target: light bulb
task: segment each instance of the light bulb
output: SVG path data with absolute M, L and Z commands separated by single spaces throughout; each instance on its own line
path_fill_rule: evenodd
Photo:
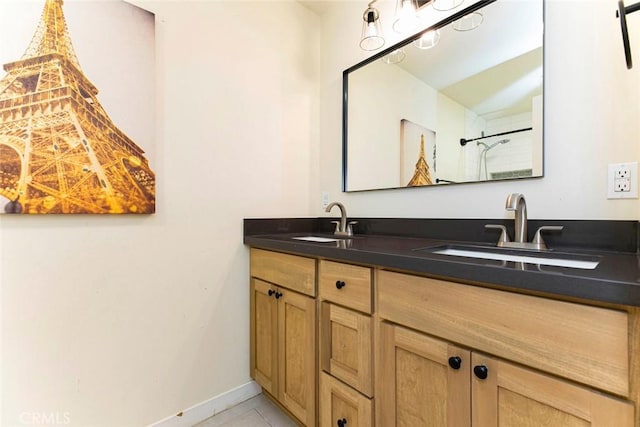
M 417 11 L 414 0 L 398 0 L 396 11 L 396 18 L 393 25 L 393 30 L 402 34 L 408 33 L 417 28 L 420 22 L 417 15 Z
M 421 49 L 429 49 L 435 47 L 438 43 L 440 39 L 440 29 L 430 30 L 425 33 L 418 39 L 414 42 L 415 46 Z

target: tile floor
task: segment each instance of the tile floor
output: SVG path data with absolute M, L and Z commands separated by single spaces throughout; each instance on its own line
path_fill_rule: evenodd
M 267 398 L 262 393 L 238 405 L 224 411 L 198 424 L 193 427 L 296 427 L 295 423 Z

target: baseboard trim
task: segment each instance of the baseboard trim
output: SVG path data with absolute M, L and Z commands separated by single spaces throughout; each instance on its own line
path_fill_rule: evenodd
M 184 410 L 178 415 L 174 415 L 155 423 L 149 425 L 149 427 L 191 427 L 200 422 L 210 417 L 260 394 L 261 388 L 254 380 L 247 383 Z

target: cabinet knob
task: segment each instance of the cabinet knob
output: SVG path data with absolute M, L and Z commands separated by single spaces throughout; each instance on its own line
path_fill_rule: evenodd
M 347 284 L 343 281 L 336 281 L 336 287 L 337 289 L 341 289 Z
M 275 298 L 278 299 L 282 297 L 284 295 L 280 292 L 275 292 Z
M 340 427 L 345 427 L 347 424 L 347 420 L 344 418 L 337 421 L 337 426 Z
M 477 365 L 479 366 L 475 366 L 473 370 L 475 375 L 480 379 L 485 380 L 488 376 L 488 368 L 484 365 Z
M 462 359 L 460 357 L 456 356 L 452 357 L 451 356 L 448 360 L 448 363 L 451 368 L 456 370 L 460 369 L 462 363 Z
M 270 289 L 268 292 L 268 296 L 271 297 L 275 292 L 275 291 Z

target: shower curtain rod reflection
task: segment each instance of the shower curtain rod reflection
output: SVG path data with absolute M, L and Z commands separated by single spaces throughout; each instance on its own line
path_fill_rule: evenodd
M 495 134 L 491 135 L 483 136 L 477 138 L 469 139 L 461 138 L 460 140 L 460 144 L 461 146 L 465 146 L 468 142 L 485 139 L 487 138 L 506 135 L 520 132 L 529 131 L 530 131 L 534 128 L 531 127 L 509 131 Z

